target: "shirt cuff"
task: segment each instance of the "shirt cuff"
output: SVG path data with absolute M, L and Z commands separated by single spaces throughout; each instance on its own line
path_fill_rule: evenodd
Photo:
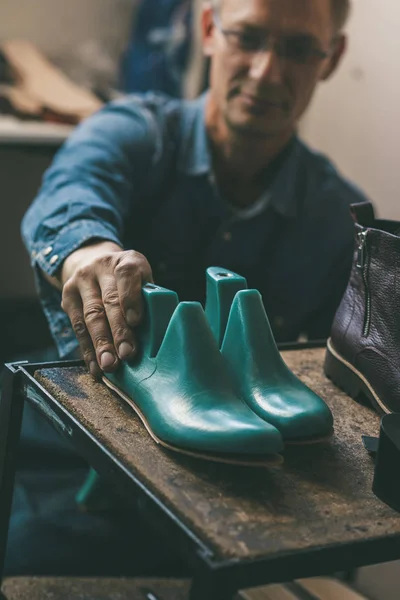
M 86 220 L 80 220 L 69 224 L 64 228 L 55 234 L 53 239 L 47 239 L 46 242 L 41 241 L 34 243 L 31 252 L 31 263 L 33 267 L 38 267 L 50 276 L 53 276 L 60 268 L 65 260 L 69 255 L 91 239 L 98 239 L 112 241 L 122 246 L 121 241 L 113 228 L 103 223 L 88 219 Z
M 45 313 L 53 339 L 56 345 L 60 358 L 65 358 L 75 351 L 79 346 L 73 330 L 68 315 L 61 309 L 61 292 L 48 282 L 37 266 L 34 271 L 36 286 L 39 296 L 44 314 Z

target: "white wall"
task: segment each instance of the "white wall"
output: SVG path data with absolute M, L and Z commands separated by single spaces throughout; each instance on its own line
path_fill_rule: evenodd
M 311 144 L 331 156 L 343 173 L 360 185 L 375 202 L 382 216 L 400 219 L 400 153 L 398 149 L 400 134 L 400 4 L 399 0 L 353 0 L 353 14 L 348 26 L 349 38 L 349 50 L 340 70 L 329 83 L 323 84 L 301 126 L 301 134 Z

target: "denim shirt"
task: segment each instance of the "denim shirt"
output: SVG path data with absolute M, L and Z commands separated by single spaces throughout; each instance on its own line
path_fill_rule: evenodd
M 69 254 L 90 240 L 110 240 L 143 253 L 149 261 L 157 284 L 177 291 L 181 300 L 204 300 L 206 266 L 217 266 L 235 271 L 247 278 L 249 287 L 260 290 L 277 341 L 292 341 L 304 332 L 311 338 L 327 337 L 336 310 L 347 284 L 353 255 L 354 231 L 348 205 L 367 200 L 360 191 L 340 176 L 328 159 L 310 149 L 295 136 L 272 177 L 266 178 L 264 199 L 246 211 L 234 211 L 219 193 L 214 181 L 204 115 L 206 94 L 194 101 L 175 100 L 157 93 L 127 97 L 111 103 L 79 126 L 61 149 L 44 177 L 41 190 L 24 217 L 22 225 L 23 238 L 30 255 L 42 304 L 61 357 L 76 350 L 77 343 L 68 318 L 60 307 L 61 295 L 43 276 L 42 271 L 54 276 Z

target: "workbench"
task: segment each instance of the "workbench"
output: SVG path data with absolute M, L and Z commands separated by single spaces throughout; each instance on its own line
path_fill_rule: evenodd
M 376 498 L 371 490 L 374 462 L 363 446 L 362 435 L 377 436 L 379 432 L 379 416 L 370 408 L 354 401 L 338 390 L 323 374 L 324 349 L 304 346 L 283 352 L 283 356 L 289 367 L 328 403 L 334 415 L 336 431 L 331 439 L 317 445 L 286 447 L 283 466 L 253 468 L 213 463 L 167 451 L 155 444 L 131 409 L 103 384 L 94 381 L 80 361 L 38 365 L 20 363 L 7 365 L 4 389 L 0 409 L 0 532 L 6 532 L 9 515 L 16 455 L 23 403 L 29 402 L 60 432 L 68 438 L 98 473 L 114 483 L 159 532 L 174 543 L 194 575 L 189 600 L 231 600 L 238 589 L 321 575 L 400 558 L 400 515 Z M 0 541 L 0 567 L 4 561 L 5 543 L 3 534 Z

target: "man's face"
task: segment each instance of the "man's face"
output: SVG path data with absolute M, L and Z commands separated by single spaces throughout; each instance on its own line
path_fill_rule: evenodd
M 222 116 L 229 129 L 256 136 L 275 136 L 285 134 L 295 129 L 298 120 L 308 106 L 317 83 L 331 74 L 336 66 L 344 47 L 343 37 L 336 38 L 330 0 L 222 0 L 220 10 L 216 12 L 209 7 L 205 9 L 203 16 L 204 51 L 211 57 L 210 83 L 211 95 L 218 111 Z

